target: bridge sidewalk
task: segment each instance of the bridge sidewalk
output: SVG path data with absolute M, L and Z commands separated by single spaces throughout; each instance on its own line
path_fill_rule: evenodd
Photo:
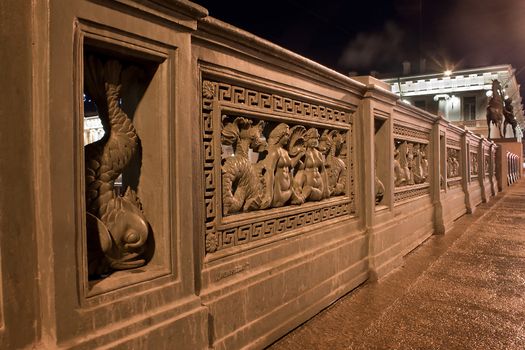
M 481 204 L 473 215 L 466 215 L 459 219 L 451 230 L 442 236 L 433 236 L 406 257 L 404 266 L 391 273 L 379 282 L 369 282 L 350 293 L 316 316 L 270 346 L 268 350 L 346 349 L 525 349 L 525 182 L 521 181 L 488 203 Z

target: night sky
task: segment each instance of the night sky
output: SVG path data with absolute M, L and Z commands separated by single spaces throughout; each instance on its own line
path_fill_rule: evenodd
M 364 0 L 360 1 L 344 0 L 335 1 L 329 0 L 319 1 L 299 0 L 231 1 L 195 0 L 199 4 L 208 9 L 211 16 L 259 36 L 344 74 L 355 72 L 359 74 L 368 74 L 372 71 L 378 71 L 379 77 L 397 75 L 402 69 L 402 62 L 407 60 L 412 62 L 413 73 L 417 73 L 419 58 L 426 58 L 427 73 L 443 71 L 447 69 L 461 69 L 500 64 L 511 64 L 519 72 L 517 76 L 520 83 L 525 87 L 525 13 L 525 0 Z

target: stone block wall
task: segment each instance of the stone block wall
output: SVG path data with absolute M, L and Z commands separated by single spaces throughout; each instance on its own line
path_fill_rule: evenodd
M 378 279 L 402 264 L 403 257 L 431 235 L 445 233 L 457 218 L 496 194 L 496 145 L 403 102 L 371 76 L 352 79 L 207 15 L 205 8 L 184 1 L 78 0 L 61 3 L 37 0 L 32 6 L 9 4 L 0 19 L 26 14 L 21 30 L 5 41 L 14 54 L 6 58 L 16 69 L 6 76 L 19 93 L 7 90 L 2 112 L 13 117 L 0 130 L 7 146 L 0 170 L 2 185 L 13 190 L 2 192 L 0 263 L 0 348 L 40 347 L 71 349 L 111 348 L 208 349 L 263 348 L 367 280 Z M 95 108 L 108 135 L 84 147 L 84 110 Z

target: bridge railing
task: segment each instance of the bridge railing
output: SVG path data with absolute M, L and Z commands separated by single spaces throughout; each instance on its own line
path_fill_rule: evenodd
M 379 279 L 403 263 L 403 257 L 433 234 L 444 234 L 457 218 L 493 196 L 496 145 L 425 111 L 403 103 L 381 82 L 371 77 L 348 77 L 251 34 L 210 17 L 202 7 L 185 1 L 98 1 L 76 0 L 63 3 L 37 1 L 27 8 L 29 21 L 6 44 L 23 52 L 12 52 L 17 74 L 5 82 L 25 91 L 6 105 L 18 108 L 17 119 L 8 127 L 10 148 L 22 152 L 23 167 L 13 160 L 0 171 L 31 205 L 13 198 L 24 210 L 4 209 L 29 229 L 15 230 L 7 224 L 1 247 L 0 348 L 27 347 L 37 344 L 52 348 L 176 348 L 189 349 L 264 347 L 367 280 Z M 99 114 L 105 133 L 99 141 L 84 137 L 86 95 L 95 102 L 88 115 Z M 29 335 L 18 330 L 19 323 L 34 331 Z M 516 161 L 508 172 L 516 180 Z M 20 49 L 19 35 L 27 45 Z

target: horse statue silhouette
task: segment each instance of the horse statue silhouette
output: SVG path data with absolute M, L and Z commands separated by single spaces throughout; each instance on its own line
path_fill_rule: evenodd
M 504 116 L 503 94 L 500 82 L 496 79 L 497 80 L 492 80 L 492 96 L 488 104 L 486 118 L 487 116 L 488 135 L 488 139 L 491 139 L 490 134 L 491 122 L 496 126 L 500 134 L 500 137 L 503 138 L 502 130 L 501 129 Z

